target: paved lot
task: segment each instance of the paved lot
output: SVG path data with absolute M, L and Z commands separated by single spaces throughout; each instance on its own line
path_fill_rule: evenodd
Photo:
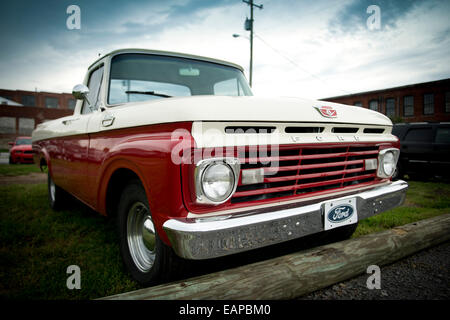
M 340 283 L 326 289 L 320 290 L 300 298 L 302 300 L 345 300 L 349 299 L 374 300 L 446 300 L 450 299 L 450 241 L 436 247 L 425 250 L 391 265 L 381 267 L 381 289 L 368 289 L 366 283 L 370 274 L 363 275 L 345 282 Z

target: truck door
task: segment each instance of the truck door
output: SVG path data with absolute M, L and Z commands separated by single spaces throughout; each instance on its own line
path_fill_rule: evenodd
M 82 200 L 89 203 L 88 196 L 91 189 L 87 181 L 88 165 L 89 134 L 87 132 L 88 125 L 92 117 L 97 111 L 99 103 L 99 94 L 101 87 L 104 67 L 101 65 L 91 70 L 89 76 L 88 85 L 89 91 L 88 98 L 90 105 L 86 99 L 83 103 L 80 114 L 76 115 L 68 127 L 73 129 L 74 134 L 66 138 L 64 142 L 64 146 L 67 153 L 65 159 L 67 185 L 71 186 L 69 191 Z

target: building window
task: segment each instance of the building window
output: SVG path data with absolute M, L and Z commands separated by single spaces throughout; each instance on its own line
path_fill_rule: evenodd
M 31 95 L 22 95 L 21 98 L 21 104 L 25 106 L 36 106 L 36 101 L 35 96 Z
M 59 99 L 54 97 L 45 97 L 45 107 L 48 108 L 59 108 Z
M 354 106 L 361 107 L 362 107 L 362 102 L 356 102 L 355 101 Z
M 371 100 L 369 103 L 369 109 L 372 110 L 376 111 L 380 110 L 378 108 L 378 101 L 376 100 Z
M 446 92 L 445 97 L 445 112 L 450 112 L 450 92 Z
M 32 118 L 19 118 L 19 134 L 24 135 L 31 135 L 35 127 L 35 120 Z
M 424 98 L 423 113 L 425 115 L 430 115 L 434 114 L 434 94 L 430 93 L 432 94 L 424 94 Z
M 16 118 L 14 117 L 0 117 L 0 134 L 16 134 Z
M 74 110 L 76 105 L 76 100 L 74 99 L 68 99 L 68 108 L 72 110 Z
M 404 116 L 414 116 L 414 97 L 412 96 L 405 96 L 404 99 L 403 108 L 403 112 Z
M 389 98 L 387 99 L 386 100 L 386 115 L 389 117 L 395 117 L 395 99 L 393 98 Z

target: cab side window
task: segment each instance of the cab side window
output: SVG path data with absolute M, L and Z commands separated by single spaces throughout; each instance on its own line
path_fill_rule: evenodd
M 90 77 L 88 82 L 88 86 L 89 90 L 88 99 L 91 105 L 85 100 L 82 108 L 81 114 L 86 114 L 90 113 L 98 109 L 100 94 L 101 85 L 103 77 L 103 65 L 91 72 Z
M 445 143 L 450 144 L 450 127 L 440 127 L 442 128 L 438 128 L 437 131 L 435 141 L 437 143 Z
M 432 129 L 431 127 L 427 128 L 418 128 L 410 129 L 407 134 L 405 138 L 405 141 L 423 142 L 432 143 L 433 138 Z

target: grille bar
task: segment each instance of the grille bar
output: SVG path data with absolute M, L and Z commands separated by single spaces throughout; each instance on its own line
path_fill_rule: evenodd
M 362 168 L 356 168 L 358 169 L 354 169 L 340 170 L 327 172 L 319 173 L 306 174 L 291 176 L 281 177 L 269 178 L 265 177 L 263 182 L 277 182 L 293 180 L 304 179 L 309 179 L 316 178 L 333 176 L 342 174 L 346 174 L 359 172 L 363 172 L 365 170 Z
M 300 170 L 311 169 L 312 169 L 341 166 L 348 165 L 363 164 L 364 161 L 362 160 L 345 161 L 345 159 L 341 160 L 343 161 L 328 163 L 313 164 L 307 165 L 299 165 L 280 167 L 270 167 L 264 168 L 264 171 L 267 172 L 290 171 L 300 169 Z
M 320 159 L 336 157 L 355 156 L 374 155 L 378 155 L 378 149 L 374 151 L 370 151 L 350 152 L 345 152 L 325 154 L 300 155 L 290 156 L 279 156 L 265 157 L 261 157 L 241 158 L 239 159 L 241 163 L 256 163 L 263 162 L 278 161 L 301 160 Z

